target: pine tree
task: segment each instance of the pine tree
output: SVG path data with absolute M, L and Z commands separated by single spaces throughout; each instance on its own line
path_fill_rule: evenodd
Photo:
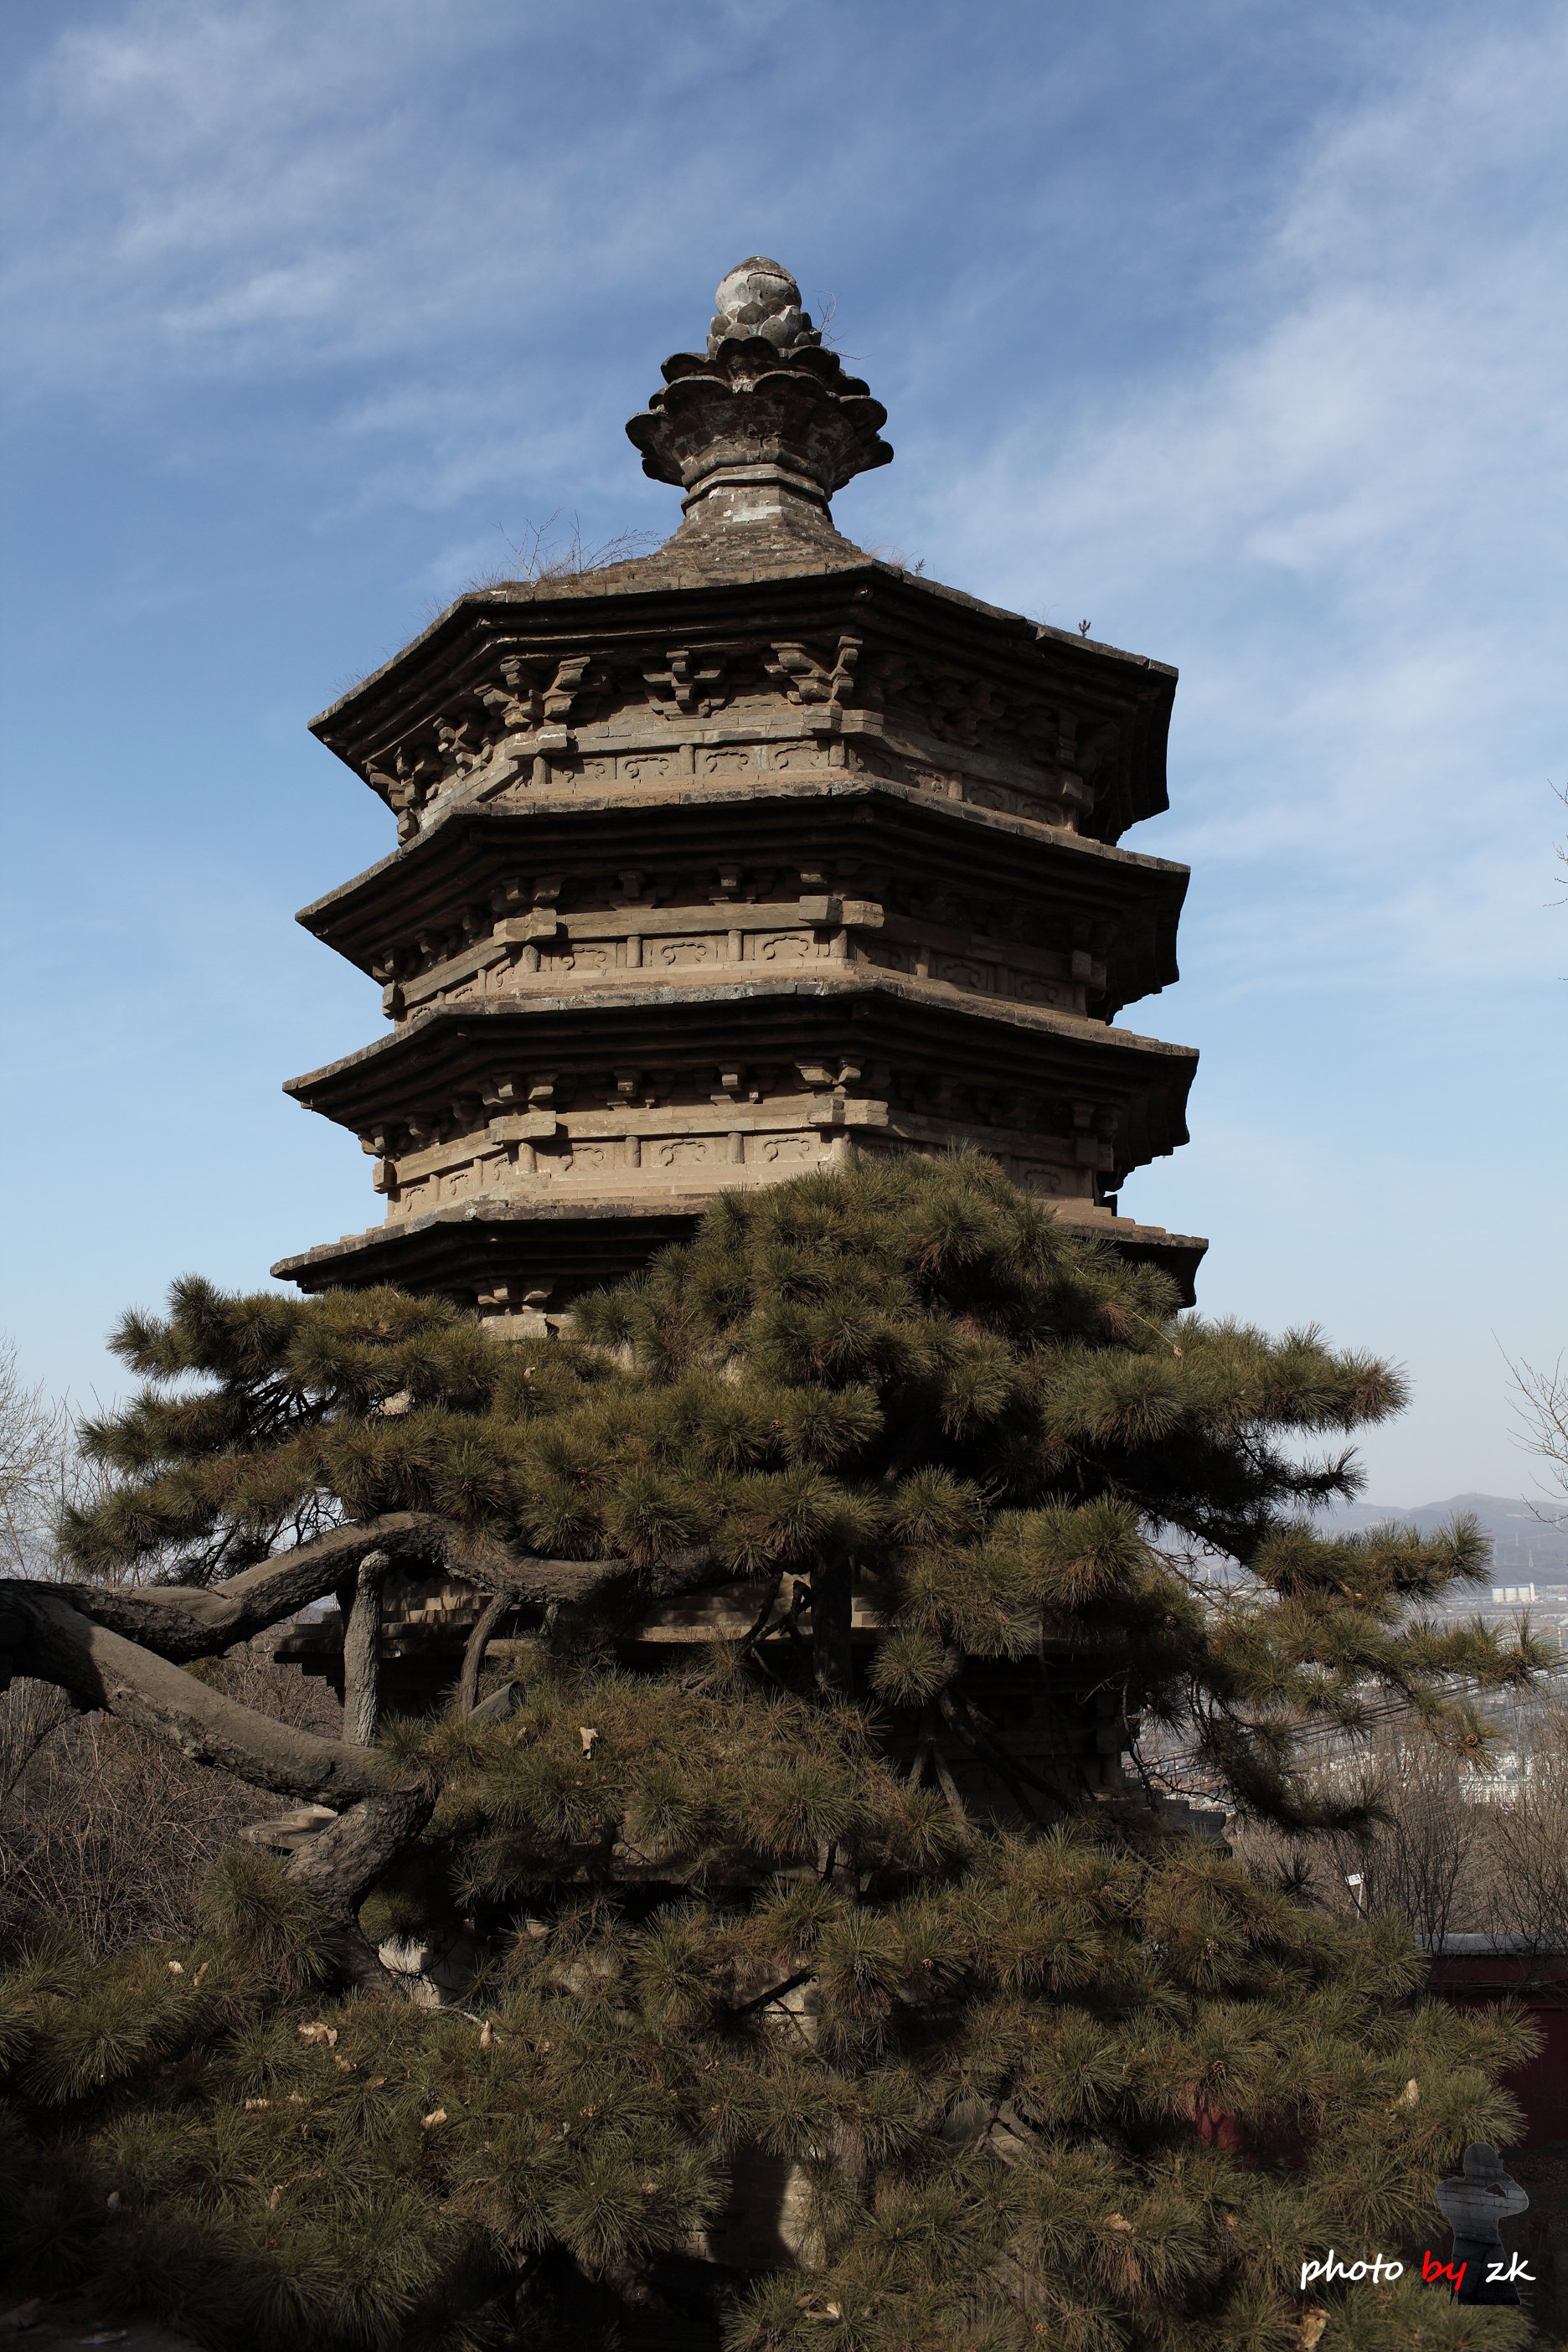
M 1519 2021 L 1420 2003 L 1420 1957 L 1391 1923 L 1336 1921 L 1168 1822 L 1142 1793 L 1041 1768 L 1041 1724 L 1176 1724 L 1236 1806 L 1308 1832 L 1355 1819 L 1354 1788 L 1326 1794 L 1300 1762 L 1302 1732 L 1353 1729 L 1391 1692 L 1462 1753 L 1484 1750 L 1486 1727 L 1455 1688 L 1520 1681 L 1533 1657 L 1429 1606 L 1486 1568 L 1477 1533 L 1316 1535 L 1310 1507 L 1357 1486 L 1348 1435 L 1401 1406 L 1397 1375 L 1322 1342 L 1177 1314 L 1163 1280 L 1076 1237 L 974 1158 L 872 1163 L 717 1202 L 694 1242 L 580 1308 L 563 1337 L 502 1341 L 444 1303 L 382 1289 L 300 1301 L 177 1283 L 166 1317 L 128 1316 L 113 1344 L 142 1385 L 85 1433 L 110 1489 L 64 1526 L 65 1579 L 0 1587 L 0 1637 L 11 1672 L 44 1677 L 323 1814 L 291 1858 L 237 1849 L 206 1893 L 199 1934 L 104 1959 L 50 1937 L 12 1952 L 0 1981 L 0 2250 L 14 2277 L 62 2278 L 235 2347 L 722 2343 L 732 2352 L 1110 2352 L 1315 2344 L 1322 2311 L 1298 2290 L 1301 2263 L 1329 2248 L 1392 2251 L 1432 2226 L 1431 2185 L 1471 2137 L 1507 2141 L 1515 2119 L 1496 2079 L 1529 2045 Z M 489 1596 L 461 1685 L 443 1709 L 337 1742 L 268 1722 L 203 1680 L 202 1661 L 335 1592 L 352 1628 L 387 1575 L 436 1564 Z M 1460 2311 L 1407 2277 L 1397 2287 L 1322 2291 L 1336 2343 L 1364 2347 L 1522 2343 L 1517 2315 Z M 748 1630 L 656 1672 L 630 1639 L 655 1611 L 741 1585 L 757 1605 Z M 447 2007 L 408 2001 L 376 1959 L 378 1943 L 462 1929 L 472 1979 Z

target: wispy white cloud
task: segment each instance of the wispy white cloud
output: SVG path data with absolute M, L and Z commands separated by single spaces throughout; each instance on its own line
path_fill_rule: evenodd
M 1568 107 L 1568 26 L 1558 13 L 1503 36 L 1484 22 L 1436 34 L 1321 125 L 1247 261 L 1215 299 L 1216 332 L 1202 350 L 1139 378 L 1049 446 L 1026 411 L 976 463 L 953 451 L 926 528 L 951 569 L 1058 620 L 1091 613 L 1098 633 L 1183 660 L 1176 739 L 1179 845 L 1208 872 L 1234 870 L 1227 906 L 1211 913 L 1202 957 L 1234 986 L 1485 973 L 1540 974 L 1562 957 L 1542 909 L 1552 745 L 1561 741 L 1561 648 L 1568 604 L 1557 518 L 1568 467 L 1568 237 L 1553 160 Z M 1341 951 L 1324 963 L 1325 926 Z
M 84 332 L 132 382 L 261 365 L 274 374 L 407 348 L 476 307 L 475 258 L 458 233 L 463 195 L 479 201 L 483 159 L 466 155 L 451 121 L 419 125 L 416 98 L 423 79 L 459 63 L 480 71 L 487 28 L 481 12 L 416 10 L 395 0 L 338 0 L 309 15 L 263 0 L 220 10 L 188 0 L 146 0 L 107 20 L 66 30 L 36 68 L 7 171 L 34 230 L 0 287 L 24 380 L 82 391 Z M 503 191 L 526 250 L 547 224 L 554 195 L 515 173 Z
M 726 253 L 749 215 L 802 194 L 809 210 L 843 204 L 879 134 L 872 119 L 847 146 L 836 188 L 813 187 L 812 159 L 787 138 L 772 144 L 765 189 L 756 184 L 754 150 L 732 138 L 672 137 L 667 105 L 700 112 L 704 79 L 718 103 L 811 6 L 698 0 L 680 25 L 632 18 L 611 0 L 586 0 L 568 16 L 544 1 L 459 0 L 437 10 L 410 0 L 328 0 L 307 13 L 279 0 L 133 0 L 111 16 L 66 27 L 37 61 L 9 123 L 3 177 L 30 234 L 0 276 L 0 307 L 19 387 L 119 400 L 181 380 L 260 370 L 277 378 L 392 358 L 423 374 L 450 376 L 454 352 L 467 349 L 479 367 L 510 344 L 559 373 L 561 325 L 679 277 L 672 255 Z
M 1352 94 L 1298 136 L 1287 181 L 1191 288 L 1201 331 L 1045 433 L 1025 373 L 986 448 L 943 436 L 940 385 L 910 359 L 918 463 L 900 477 L 895 531 L 983 593 L 1179 656 L 1180 846 L 1238 887 L 1211 915 L 1205 956 L 1215 984 L 1242 984 L 1263 927 L 1276 982 L 1321 982 L 1325 926 L 1343 940 L 1342 979 L 1508 961 L 1528 972 L 1554 952 L 1535 912 L 1552 677 L 1564 614 L 1552 511 L 1568 469 L 1568 228 L 1550 195 L 1568 84 L 1568 25 L 1551 11 L 1510 23 L 1437 17 L 1427 39 L 1364 44 Z M 607 308 L 645 305 L 671 277 L 670 254 L 715 250 L 749 194 L 745 142 L 671 137 L 667 106 L 720 101 L 784 54 L 844 59 L 834 16 L 801 0 L 706 7 L 673 32 L 632 43 L 642 105 L 583 121 L 556 104 L 557 12 L 475 0 L 437 12 L 408 0 L 332 0 L 306 18 L 281 0 L 134 0 L 113 16 L 67 26 L 35 68 L 8 164 L 36 226 L 0 284 L 17 384 L 122 407 L 189 381 L 324 376 L 347 503 L 404 502 L 442 512 L 525 482 L 620 485 L 625 394 L 563 362 L 561 321 L 591 342 Z M 911 349 L 982 339 L 1039 296 L 1036 257 L 1003 237 L 939 290 L 912 282 L 902 300 Z M 837 138 L 830 187 L 810 139 L 769 143 L 770 198 L 810 230 L 889 172 L 900 133 L 892 120 Z M 574 25 L 579 60 L 615 92 L 625 10 L 589 4 Z M 1310 904 L 1273 904 L 1285 872 L 1313 876 Z

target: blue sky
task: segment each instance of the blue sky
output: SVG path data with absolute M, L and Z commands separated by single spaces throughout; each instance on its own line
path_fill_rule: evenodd
M 1309 1319 L 1410 1367 L 1415 1405 L 1364 1449 L 1380 1500 L 1519 1489 L 1530 1467 L 1510 1443 L 1505 1355 L 1551 1360 L 1568 1337 L 1562 1150 L 1568 929 L 1552 856 L 1565 818 L 1563 474 L 1568 452 L 1568 13 L 1561 6 L 1225 0 L 689 0 L 680 8 L 521 0 L 61 0 L 0 16 L 0 164 L 11 256 L 0 268 L 5 463 L 4 957 L 5 1276 L 0 1314 L 32 1372 L 80 1395 L 114 1387 L 103 1328 L 186 1267 L 253 1285 L 276 1255 L 374 1221 L 354 1140 L 285 1100 L 279 1084 L 377 1032 L 375 991 L 294 926 L 292 911 L 388 846 L 386 814 L 305 732 L 306 719 L 551 516 L 588 540 L 674 527 L 675 494 L 644 480 L 621 430 L 668 352 L 700 337 L 718 276 L 753 250 L 789 265 L 889 407 L 897 463 L 840 496 L 841 528 L 983 596 L 1179 665 L 1170 813 L 1130 840 L 1194 865 L 1178 987 L 1129 1017 L 1203 1051 L 1188 1149 L 1127 1186 L 1125 1211 L 1213 1238 L 1202 1303 L 1277 1326 Z

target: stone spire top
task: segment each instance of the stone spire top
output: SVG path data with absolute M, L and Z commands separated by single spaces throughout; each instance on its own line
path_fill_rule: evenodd
M 716 313 L 711 322 L 707 347 L 709 358 L 716 357 L 724 340 L 760 337 L 773 344 L 782 355 L 801 344 L 820 345 L 821 338 L 808 313 L 802 311 L 799 286 L 781 265 L 764 257 L 753 256 L 735 267 L 721 282 L 715 293 Z
M 789 272 L 765 257 L 751 257 L 721 280 L 705 353 L 678 352 L 663 363 L 664 387 L 626 427 L 650 477 L 683 488 L 688 522 L 734 524 L 805 524 L 826 517 L 829 498 L 857 474 L 890 461 L 892 449 L 878 436 L 887 411 L 823 344 Z

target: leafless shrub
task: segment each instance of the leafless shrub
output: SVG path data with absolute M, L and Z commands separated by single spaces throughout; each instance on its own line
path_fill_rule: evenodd
M 18 1369 L 15 1347 L 0 1340 L 0 1573 L 17 1575 L 40 1573 L 50 1553 L 52 1527 L 74 1459 L 66 1406 L 47 1398 L 41 1384 L 26 1387 Z
M 1394 1916 L 1430 1941 L 1458 1933 L 1521 1937 L 1540 1948 L 1568 1942 L 1568 1703 L 1545 1696 L 1521 1709 L 1511 1738 L 1510 1769 L 1488 1780 L 1411 1728 L 1384 1728 L 1368 1747 L 1357 1769 L 1380 1818 L 1364 1836 L 1298 1837 L 1254 1823 L 1233 1823 L 1231 1844 L 1265 1876 L 1298 1888 L 1334 1913 Z
M 885 544 L 879 543 L 865 551 L 878 561 L 901 571 L 912 577 L 921 577 L 925 573 L 926 557 L 911 558 L 905 551 Z
M 0 1874 L 5 1869 L 3 1850 L 8 1807 L 14 1792 L 27 1768 L 45 1742 L 70 1718 L 75 1711 L 66 1695 L 52 1685 L 20 1679 L 14 1681 L 0 1698 Z
M 241 1827 L 277 1810 L 277 1801 L 232 1778 L 188 1761 L 168 1744 L 100 1715 L 80 1716 L 55 1685 L 18 1678 L 0 1694 L 0 1925 L 8 1929 L 50 1921 L 70 1926 L 98 1948 L 110 1948 L 143 1933 L 170 1934 L 190 1927 L 200 1883 Z M 0 1575 L 47 1578 L 58 1572 L 54 1533 L 64 1503 L 85 1498 L 102 1472 L 80 1454 L 69 1410 L 22 1379 L 13 1348 L 0 1344 Z M 279 1719 L 338 1737 L 340 1710 L 325 1688 L 273 1662 L 267 1646 L 250 1643 L 205 1670 L 230 1696 Z
M 1540 1948 L 1568 1938 L 1568 1704 L 1556 1697 L 1531 1710 L 1521 1729 L 1517 1789 L 1507 1803 L 1488 1809 L 1494 1885 L 1493 1906 L 1499 1925 Z
M 1329 1841 L 1336 1875 L 1359 1907 L 1373 1915 L 1395 1914 L 1424 1937 L 1438 1938 L 1468 1925 L 1484 1839 L 1483 1807 L 1473 1801 L 1466 1769 L 1447 1751 L 1415 1734 L 1394 1730 L 1378 1741 L 1373 1784 L 1385 1818 L 1368 1838 L 1355 1839 L 1342 1835 Z M 1349 1883 L 1360 1872 L 1359 1891 Z
M 74 1491 L 80 1470 L 66 1404 L 48 1398 L 41 1383 L 28 1387 L 21 1376 L 14 1346 L 0 1340 L 0 1575 L 37 1577 L 52 1573 L 54 1563 L 53 1528 L 63 1501 Z M 30 1761 L 55 1731 L 72 1716 L 71 1705 L 51 1685 L 17 1681 L 0 1696 L 0 1809 L 4 1808 Z
M 1486 1924 L 1491 1868 L 1486 1850 L 1489 1806 L 1473 1801 L 1468 1771 L 1453 1755 L 1415 1731 L 1392 1727 L 1375 1736 L 1355 1765 L 1356 1790 L 1375 1807 L 1380 1818 L 1364 1836 L 1341 1832 L 1300 1838 L 1257 1823 L 1237 1823 L 1231 1837 L 1237 1851 L 1264 1874 L 1298 1887 L 1336 1913 L 1396 1916 L 1422 1937 L 1436 1938 Z M 1345 1794 L 1342 1771 L 1335 1794 Z
M 575 578 L 626 562 L 650 551 L 658 542 L 655 533 L 623 531 L 593 547 L 584 542 L 577 516 L 572 518 L 569 530 L 552 538 L 560 516 L 557 512 L 542 524 L 526 523 L 516 540 L 501 526 L 496 526 L 510 553 L 510 561 L 482 571 L 465 583 L 465 593 L 520 584 L 537 584 Z
M 278 1800 L 227 1775 L 189 1761 L 166 1741 L 100 1715 L 76 1717 L 58 1694 L 44 1685 L 21 1682 L 0 1701 L 0 1924 L 10 1933 L 50 1922 L 67 1926 L 98 1949 L 110 1950 L 145 1935 L 165 1937 L 191 1930 L 203 1881 L 243 1827 L 278 1812 Z M 340 1711 L 326 1688 L 272 1661 L 263 1644 L 247 1644 L 205 1671 L 230 1696 L 279 1719 L 338 1738 Z
M 578 520 L 574 516 L 569 533 L 554 538 L 551 536 L 560 517 L 553 515 L 540 526 L 525 522 L 516 540 L 501 525 L 496 527 L 509 551 L 509 559 L 481 569 L 462 583 L 456 594 L 480 593 L 513 586 L 563 581 L 600 571 L 648 553 L 661 542 L 658 533 L 630 530 L 616 534 L 595 546 L 584 542 Z M 402 649 L 391 645 L 366 668 L 339 674 L 331 689 L 334 704 L 354 692 Z M 454 598 L 426 598 L 418 608 L 422 624 L 435 623 L 448 610 Z

